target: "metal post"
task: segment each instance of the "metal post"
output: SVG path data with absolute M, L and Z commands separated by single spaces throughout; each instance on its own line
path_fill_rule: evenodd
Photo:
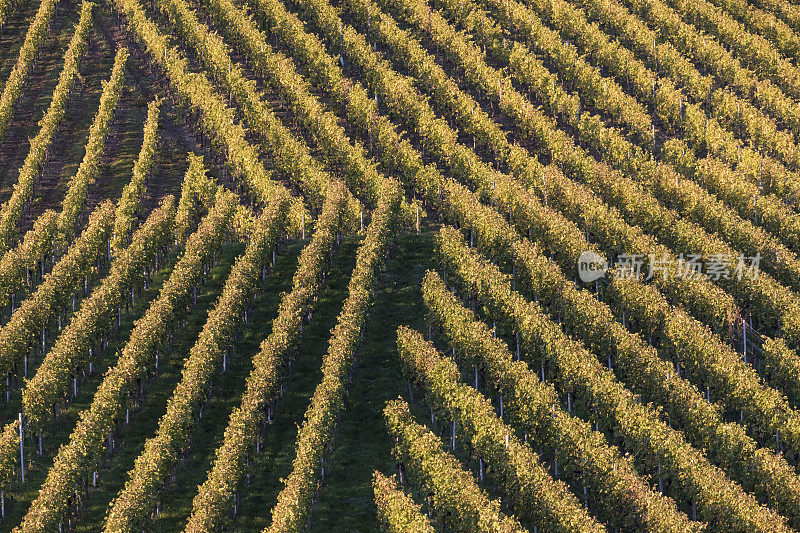
M 19 427 L 19 434 L 20 452 L 21 480 L 24 484 L 25 479 L 24 460 L 23 435 L 23 426 L 22 413 L 18 413 Z
M 744 360 L 746 364 L 747 362 L 747 332 L 746 328 L 747 326 L 745 321 L 743 320 L 743 324 L 742 328 L 743 334 L 743 350 Z

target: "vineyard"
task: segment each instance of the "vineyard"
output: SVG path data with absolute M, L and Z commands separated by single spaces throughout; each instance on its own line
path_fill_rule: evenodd
M 800 532 L 800 1 L 777 0 L 0 0 L 0 532 L 252 531 L 524 532 Z

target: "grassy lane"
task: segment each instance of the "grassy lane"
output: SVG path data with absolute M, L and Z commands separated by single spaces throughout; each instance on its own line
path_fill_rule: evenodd
M 171 355 L 163 354 L 158 376 L 145 384 L 145 397 L 140 409 L 130 414 L 131 422 L 120 434 L 119 446 L 115 448 L 114 453 L 106 462 L 100 474 L 97 490 L 90 490 L 90 499 L 76 527 L 76 531 L 101 531 L 108 505 L 122 487 L 133 464 L 143 448 L 145 440 L 155 432 L 160 417 L 164 414 L 167 402 L 180 378 L 184 359 L 193 345 L 218 297 L 226 280 L 234 259 L 242 250 L 242 246 L 227 246 L 222 249 L 216 268 L 212 269 L 208 285 L 198 294 L 197 307 L 186 319 L 185 328 L 177 327 Z
M 162 498 L 164 504 L 154 528 L 158 531 L 178 531 L 183 527 L 191 510 L 192 500 L 197 492 L 197 488 L 205 479 L 217 448 L 221 444 L 224 431 L 233 408 L 238 405 L 245 388 L 245 381 L 251 370 L 251 359 L 270 330 L 269 325 L 276 314 L 282 292 L 291 290 L 291 281 L 303 243 L 293 243 L 287 246 L 282 246 L 273 271 L 267 277 L 252 302 L 252 309 L 248 314 L 248 324 L 241 329 L 239 339 L 234 348 L 233 357 L 228 360 L 227 371 L 215 378 L 210 401 L 204 406 L 202 420 L 192 430 L 188 456 L 177 465 L 174 483 L 169 484 Z
M 269 510 L 275 503 L 283 484 L 280 480 L 291 472 L 298 427 L 315 389 L 321 378 L 321 363 L 328 346 L 331 331 L 347 295 L 349 279 L 354 265 L 356 249 L 362 238 L 348 237 L 342 240 L 338 253 L 325 284 L 320 290 L 310 325 L 306 326 L 297 350 L 291 375 L 284 379 L 284 394 L 273 413 L 273 424 L 266 430 L 262 453 L 251 457 L 250 482 L 245 481 L 242 485 L 239 513 L 230 526 L 230 531 L 259 531 L 268 525 Z M 261 322 L 260 340 L 270 334 L 269 322 Z M 191 508 L 191 499 L 187 499 L 188 508 L 183 514 L 182 526 Z M 158 531 L 175 531 L 180 529 L 164 525 Z M 205 478 L 205 472 L 210 466 L 210 456 L 204 468 L 201 483 Z
M 378 526 L 372 488 L 372 473 L 376 468 L 389 475 L 394 472 L 395 461 L 391 454 L 392 439 L 387 432 L 382 412 L 387 401 L 407 394 L 407 383 L 402 378 L 402 366 L 396 349 L 396 329 L 400 324 L 425 331 L 424 306 L 421 297 L 420 284 L 426 270 L 432 267 L 434 231 L 426 231 L 421 234 L 402 234 L 396 238 L 365 327 L 363 343 L 359 351 L 355 374 L 348 393 L 348 404 L 338 427 L 333 453 L 326 462 L 326 477 L 312 515 L 312 532 L 351 531 L 378 531 Z

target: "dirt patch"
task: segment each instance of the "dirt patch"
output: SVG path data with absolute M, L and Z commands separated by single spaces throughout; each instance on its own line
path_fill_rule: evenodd
M 114 61 L 113 53 L 98 36 L 94 28 L 89 37 L 89 45 L 81 69 L 82 77 L 67 105 L 64 123 L 55 138 L 38 182 L 35 201 L 24 218 L 21 227 L 21 232 L 29 229 L 36 218 L 48 208 L 60 209 L 69 181 L 76 171 L 85 153 L 85 146 L 88 139 L 89 128 L 98 110 L 102 88 L 102 81 L 109 78 Z
M 29 74 L 27 82 L 15 108 L 14 117 L 0 145 L 0 202 L 4 202 L 10 197 L 13 185 L 18 181 L 19 171 L 30 149 L 30 141 L 39 131 L 38 123 L 44 115 L 50 103 L 63 63 L 63 57 L 73 33 L 78 17 L 78 0 L 62 0 L 57 6 L 51 26 L 50 37 L 41 49 L 40 56 Z M 26 13 L 29 17 L 25 20 L 14 20 L 6 27 L 0 40 L 0 47 L 6 52 L 2 65 L 2 73 L 3 87 L 17 59 L 24 35 L 38 9 L 38 2 L 30 2 Z M 8 34 L 15 29 L 21 32 L 22 36 Z M 6 43 L 13 48 L 13 53 L 5 48 Z
M 191 129 L 177 119 L 179 114 L 167 96 L 166 86 L 163 79 L 151 70 L 148 58 L 138 46 L 134 44 L 119 23 L 116 16 L 104 7 L 95 12 L 96 28 L 108 47 L 126 46 L 131 54 L 127 67 L 126 76 L 129 97 L 125 103 L 125 108 L 119 112 L 131 116 L 138 115 L 142 118 L 136 121 L 139 127 L 136 137 L 138 141 L 135 145 L 121 144 L 116 151 L 131 159 L 131 167 L 125 166 L 125 172 L 105 172 L 95 190 L 100 198 L 109 197 L 118 198 L 122 189 L 130 180 L 132 167 L 141 148 L 142 130 L 149 102 L 157 98 L 163 99 L 159 121 L 159 144 L 152 171 L 146 182 L 147 188 L 140 211 L 144 216 L 157 206 L 161 199 L 170 194 L 179 197 L 181 183 L 187 167 L 187 155 L 189 151 L 202 152 L 196 138 Z M 112 158 L 113 149 L 106 155 Z

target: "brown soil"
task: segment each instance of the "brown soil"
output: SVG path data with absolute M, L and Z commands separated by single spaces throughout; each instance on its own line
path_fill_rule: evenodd
M 38 123 L 44 115 L 51 100 L 63 62 L 63 56 L 73 32 L 78 6 L 77 0 L 62 0 L 57 7 L 51 27 L 50 37 L 42 48 L 41 54 L 30 73 L 24 90 L 17 103 L 13 119 L 0 146 L 0 202 L 6 201 L 10 196 L 13 185 L 17 180 L 20 168 L 29 151 L 30 141 L 39 130 Z M 4 51 L 2 67 L 2 85 L 3 87 L 17 59 L 19 50 L 31 20 L 12 20 L 5 29 L 0 40 L 0 46 Z M 30 19 L 36 15 L 39 2 L 29 2 L 26 14 Z M 11 35 L 14 30 L 19 31 L 22 35 Z M 4 47 L 7 42 L 9 48 Z

